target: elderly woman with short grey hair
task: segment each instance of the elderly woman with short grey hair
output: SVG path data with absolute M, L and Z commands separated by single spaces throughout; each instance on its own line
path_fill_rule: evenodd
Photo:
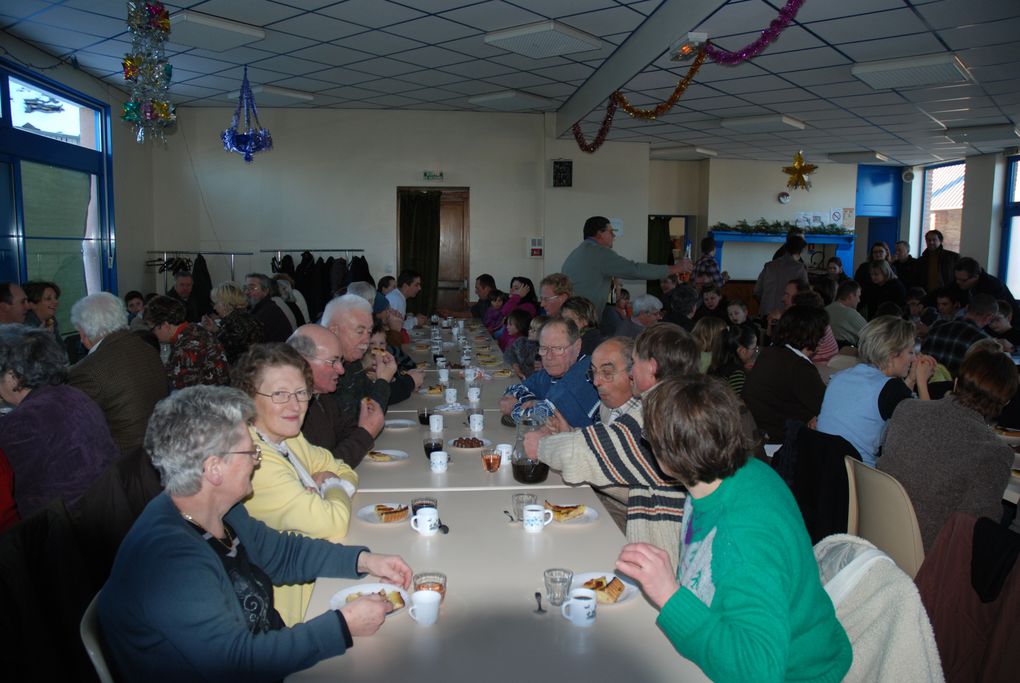
M 915 327 L 913 323 L 893 316 L 880 316 L 867 324 L 860 332 L 858 351 L 859 364 L 832 376 L 826 390 L 817 425 L 819 431 L 844 437 L 856 448 L 864 463 L 875 466 L 885 434 L 887 422 L 901 401 L 913 398 L 915 389 L 921 400 L 929 400 L 928 381 L 937 363 L 929 356 L 915 356 Z
M 224 387 L 199 386 L 181 390 L 159 404 L 151 418 L 144 442 L 167 490 L 149 503 L 121 545 L 110 576 L 99 597 L 99 614 L 103 635 L 116 668 L 125 680 L 279 680 L 320 660 L 344 653 L 353 643 L 352 637 L 374 634 L 392 607 L 379 595 L 366 596 L 288 629 L 274 607 L 272 586 L 312 580 L 319 576 L 358 578 L 370 573 L 385 581 L 407 588 L 412 571 L 400 557 L 375 554 L 360 546 L 348 547 L 295 534 L 282 534 L 251 518 L 240 501 L 252 493 L 251 478 L 261 459 L 261 449 L 253 444 L 247 425 L 255 410 L 251 399 L 238 390 Z
M 15 408 L 2 421 L 0 432 L 0 449 L 6 454 L 15 478 L 15 499 L 20 515 L 24 518 L 46 506 L 51 500 L 60 498 L 71 508 L 89 486 L 119 454 L 101 410 L 95 402 L 81 391 L 66 384 L 68 365 L 66 354 L 49 330 L 21 325 L 0 325 L 0 397 Z

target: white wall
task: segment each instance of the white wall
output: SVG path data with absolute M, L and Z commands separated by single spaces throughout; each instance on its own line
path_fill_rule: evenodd
M 703 177 L 708 162 L 694 161 L 674 161 L 654 160 L 649 162 L 649 214 L 674 215 L 704 215 L 706 207 L 702 206 L 702 198 L 706 196 L 701 185 L 708 179 Z
M 376 277 L 396 270 L 397 187 L 423 186 L 423 170 L 442 170 L 446 181 L 434 187 L 467 187 L 470 191 L 470 260 L 472 277 L 487 271 L 502 285 L 513 275 L 541 276 L 541 263 L 525 259 L 524 235 L 541 234 L 542 154 L 542 119 L 538 115 L 273 109 L 260 111 L 261 124 L 273 133 L 274 150 L 256 155 L 251 165 L 223 149 L 218 136 L 229 124 L 232 112 L 226 109 L 187 109 L 180 114 L 180 130 L 166 151 L 155 154 L 155 230 L 160 247 L 226 250 L 362 248 Z M 257 255 L 248 268 L 268 270 L 269 255 Z M 221 270 L 211 268 L 214 282 L 224 276 Z

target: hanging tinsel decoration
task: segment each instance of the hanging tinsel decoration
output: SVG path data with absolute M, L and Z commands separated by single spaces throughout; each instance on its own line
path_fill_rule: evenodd
M 230 152 L 236 152 L 243 155 L 245 162 L 252 162 L 254 154 L 272 149 L 273 144 L 271 135 L 269 130 L 261 127 L 258 117 L 257 109 L 247 75 L 247 66 L 245 66 L 243 79 L 240 91 L 237 108 L 233 116 L 231 126 L 223 132 L 221 136 L 225 149 Z M 244 130 L 238 130 L 243 115 Z
M 811 187 L 810 175 L 818 169 L 817 165 L 805 163 L 802 152 L 798 151 L 794 157 L 792 165 L 782 168 L 783 172 L 789 176 L 787 187 L 791 189 L 796 189 L 801 188 L 809 191 Z
M 122 61 L 124 77 L 131 89 L 129 100 L 123 106 L 121 119 L 134 127 L 138 144 L 145 142 L 147 130 L 150 138 L 165 143 L 165 128 L 176 122 L 176 112 L 169 100 L 168 90 L 172 75 L 172 67 L 165 55 L 165 44 L 170 33 L 169 14 L 163 4 L 157 0 L 143 2 L 132 0 L 127 3 L 127 22 L 132 39 L 131 52 L 125 55 Z
M 709 43 L 704 46 L 709 58 L 716 63 L 727 65 L 737 65 L 756 57 L 767 47 L 778 38 L 785 29 L 792 23 L 805 0 L 789 0 L 779 12 L 778 16 L 767 27 L 761 31 L 761 35 L 758 39 L 739 50 L 731 52 Z
M 576 141 L 581 150 L 590 154 L 598 150 L 604 142 L 612 125 L 613 120 L 617 107 L 616 103 L 611 97 L 606 112 L 606 114 L 595 137 L 591 143 L 587 143 L 579 122 L 574 123 L 572 127 L 572 131 Z
M 706 58 L 705 46 L 699 50 L 696 58 L 669 98 L 652 109 L 638 109 L 631 105 L 624 94 L 619 90 L 610 95 L 612 100 L 631 117 L 647 120 L 653 120 L 667 113 L 676 103 L 684 93 L 702 65 Z

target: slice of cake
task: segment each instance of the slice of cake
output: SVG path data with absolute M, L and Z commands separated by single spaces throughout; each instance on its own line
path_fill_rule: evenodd
M 586 512 L 586 505 L 555 505 L 546 500 L 544 504 L 545 509 L 553 510 L 553 519 L 558 522 L 562 522 L 581 517 Z
M 601 604 L 612 604 L 617 602 L 624 591 L 625 587 L 621 580 L 614 576 L 611 581 L 604 576 L 594 578 L 584 583 L 583 587 L 587 589 L 592 590 L 596 593 L 597 602 Z
M 404 505 L 399 505 L 394 507 L 378 503 L 375 507 L 375 514 L 381 522 L 387 523 L 401 521 L 407 519 L 409 514 L 408 506 Z

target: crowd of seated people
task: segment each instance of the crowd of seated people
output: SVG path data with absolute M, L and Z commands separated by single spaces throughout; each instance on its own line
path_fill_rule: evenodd
M 594 302 L 574 295 L 569 279 L 558 272 L 544 277 L 536 291 L 530 278 L 515 276 L 504 294 L 486 273 L 474 282 L 479 304 L 459 313 L 487 320 L 517 378 L 500 404 L 508 419 L 547 421 L 528 445 L 529 455 L 546 461 L 572 482 L 621 487 L 628 540 L 650 546 L 628 546 L 619 564 L 648 588 L 662 579 L 634 559 L 659 556 L 651 546 L 662 547 L 675 584 L 656 593 L 666 621 L 688 602 L 681 523 L 700 512 L 697 497 L 682 495 L 706 483 L 736 489 L 741 478 L 764 482 L 732 449 L 750 452 L 753 439 L 782 444 L 791 420 L 846 439 L 864 461 L 906 480 L 928 545 L 949 513 L 964 509 L 999 516 L 1006 453 L 987 428 L 1016 392 L 1016 368 L 1000 349 L 968 353 L 976 342 L 997 337 L 1007 350 L 1020 336 L 1012 325 L 1017 305 L 1008 290 L 974 261 L 943 249 L 940 235 L 930 235 L 922 258 L 910 259 L 878 243 L 851 280 L 834 261 L 824 284 L 811 285 L 802 259 L 805 237 L 791 234 L 777 259 L 765 265 L 757 286 L 758 318 L 741 299 L 727 298 L 707 266 L 692 282 L 666 282 L 663 297 L 621 295 L 596 321 Z M 169 486 L 144 523 L 159 526 L 179 500 L 194 502 L 202 518 L 174 524 L 175 544 L 242 544 L 258 554 L 248 566 L 275 607 L 260 623 L 263 633 L 284 632 L 300 622 L 310 593 L 307 566 L 295 567 L 281 586 L 263 563 L 282 548 L 272 529 L 325 540 L 345 537 L 358 480 L 355 469 L 379 435 L 387 408 L 413 394 L 424 376 L 402 349 L 408 330 L 425 319 L 406 310 L 421 288 L 420 275 L 409 270 L 379 285 L 356 281 L 326 305 L 319 322 L 309 321 L 289 282 L 257 273 L 213 288 L 210 302 L 194 301 L 185 274 L 162 296 L 93 294 L 73 304 L 70 319 L 86 355 L 70 365 L 56 334 L 58 283 L 0 283 L 0 325 L 0 347 L 1 397 L 10 409 L 0 431 L 0 525 L 32 515 L 56 497 L 71 507 L 108 466 L 144 444 L 164 475 L 181 467 L 180 444 L 158 433 L 213 396 L 234 412 L 214 419 L 239 425 L 250 419 L 251 432 L 230 433 L 230 451 L 213 452 L 220 442 L 198 429 L 184 489 Z M 646 435 L 650 395 L 699 411 L 703 402 L 689 396 L 694 389 L 741 415 L 740 441 L 710 442 L 730 469 L 709 479 L 665 451 L 688 438 L 662 414 Z M 927 435 L 929 425 L 968 427 L 967 442 L 980 445 L 973 495 L 948 496 L 939 488 L 960 475 L 949 461 L 953 439 Z M 152 549 L 134 532 L 114 575 L 128 596 L 136 589 L 125 565 Z M 252 478 L 253 495 L 209 473 L 214 465 L 239 480 L 256 450 L 263 461 Z M 142 672 L 136 641 L 115 636 L 118 661 Z M 110 603 L 100 609 L 109 623 L 128 627 L 139 614 Z M 222 564 L 203 564 L 203 579 L 222 591 Z M 929 402 L 928 381 L 949 385 L 944 398 Z M 189 307 L 216 312 L 190 322 Z M 63 479 L 48 474 L 57 460 L 67 468 Z M 200 387 L 225 383 L 232 368 L 235 389 Z M 674 624 L 667 632 L 673 639 L 692 637 Z M 341 643 L 359 625 L 340 623 Z M 189 618 L 172 609 L 169 623 L 184 624 Z M 830 374 L 827 366 L 838 361 L 852 366 Z M 926 479 L 928 462 L 945 472 Z M 803 552 L 801 540 L 793 531 L 787 540 Z M 154 412 L 162 421 L 145 436 Z

